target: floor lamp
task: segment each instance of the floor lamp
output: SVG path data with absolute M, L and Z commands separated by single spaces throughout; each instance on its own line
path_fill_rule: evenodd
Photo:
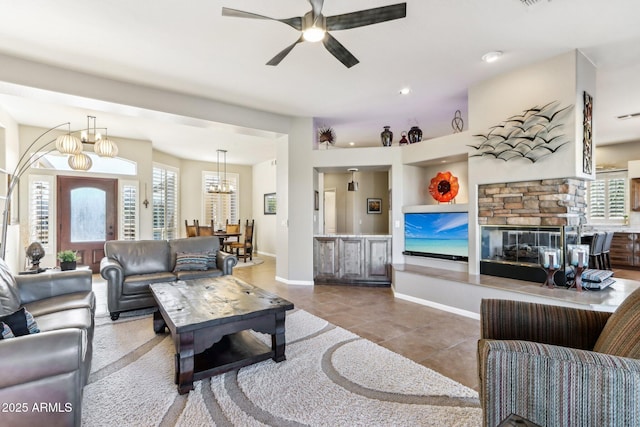
M 22 175 L 35 163 L 44 156 L 54 151 L 58 151 L 62 154 L 76 155 L 81 153 L 83 147 L 80 139 L 72 135 L 69 121 L 51 128 L 39 135 L 27 148 L 19 159 L 17 164 L 12 173 L 8 177 L 8 184 L 6 197 L 2 219 L 2 227 L 0 245 L 0 258 L 5 259 L 7 239 L 7 230 L 11 208 L 12 196 Z M 64 126 L 67 126 L 67 133 L 46 142 L 42 143 L 41 139 L 51 132 Z M 31 150 L 37 146 L 32 155 Z M 42 152 L 40 151 L 47 149 L 49 151 Z M 53 148 L 49 147 L 53 144 Z

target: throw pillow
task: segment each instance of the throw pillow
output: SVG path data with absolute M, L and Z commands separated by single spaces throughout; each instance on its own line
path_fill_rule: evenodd
M 601 282 L 607 279 L 613 275 L 613 271 L 608 270 L 588 269 L 582 272 L 582 280 L 593 282 Z
M 208 256 L 204 253 L 200 253 L 178 252 L 176 256 L 176 264 L 173 272 L 184 271 L 202 271 L 207 270 L 207 264 Z
M 3 322 L 0 322 L 0 327 L 1 331 L 0 335 L 0 339 L 14 338 L 15 336 L 9 326 Z
M 216 252 L 207 252 L 207 269 L 217 269 Z
M 32 314 L 27 311 L 23 306 L 17 311 L 11 314 L 1 317 L 0 318 L 0 322 L 6 323 L 16 337 L 30 334 L 39 333 L 40 331 L 36 322 Z
M 609 318 L 606 323 L 594 347 L 594 351 L 623 357 L 640 358 L 640 289 L 637 289 L 626 298 Z

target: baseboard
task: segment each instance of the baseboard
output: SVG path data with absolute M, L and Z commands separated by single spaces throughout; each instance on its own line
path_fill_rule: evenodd
M 296 285 L 311 286 L 315 285 L 313 281 L 308 281 L 290 280 L 282 278 L 276 275 L 275 280 L 288 285 Z
M 448 312 L 470 318 L 477 320 L 480 320 L 480 315 L 469 311 L 434 302 L 418 298 L 403 294 L 398 293 L 394 291 L 394 297 L 405 300 L 426 306 Z
M 256 251 L 255 253 L 256 255 L 259 254 L 263 256 L 267 256 L 271 257 L 276 258 L 276 255 L 274 254 L 269 253 L 260 251 Z

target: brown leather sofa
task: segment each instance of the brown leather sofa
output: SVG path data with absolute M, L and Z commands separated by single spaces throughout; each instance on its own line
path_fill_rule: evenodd
M 92 279 L 90 270 L 61 272 L 51 272 L 13 277 L 4 261 L 0 259 L 0 317 L 5 317 L 24 308 L 33 315 L 40 332 L 0 340 L 0 359 L 2 363 L 2 373 L 0 377 L 0 401 L 5 406 L 0 417 L 0 424 L 4 426 L 67 425 L 81 425 L 82 391 L 87 382 L 91 364 L 95 308 L 95 296 L 92 290 Z
M 220 250 L 219 238 L 215 236 L 203 236 L 169 240 L 111 241 L 105 242 L 105 256 L 101 262 L 100 274 L 108 283 L 108 307 L 112 320 L 117 320 L 121 312 L 126 311 L 157 306 L 149 288 L 152 283 L 168 282 L 206 277 L 214 277 L 232 274 L 232 269 L 237 263 L 237 257 L 233 255 Z M 211 267 L 204 270 L 194 270 L 176 271 L 176 259 L 180 253 L 215 253 L 215 267 Z

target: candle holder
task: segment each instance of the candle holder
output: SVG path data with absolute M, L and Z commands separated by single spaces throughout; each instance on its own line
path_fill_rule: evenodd
M 542 286 L 546 286 L 550 288 L 557 287 L 554 279 L 554 275 L 556 271 L 560 269 L 560 253 L 559 249 L 553 248 L 545 248 L 540 251 L 539 258 L 540 264 L 547 273 L 547 277 L 545 281 Z
M 575 286 L 577 291 L 582 291 L 582 282 L 581 275 L 585 268 L 588 268 L 589 250 L 589 245 L 567 245 L 567 251 L 570 257 L 570 263 L 574 268 L 575 273 L 574 280 L 570 282 L 569 289 Z

